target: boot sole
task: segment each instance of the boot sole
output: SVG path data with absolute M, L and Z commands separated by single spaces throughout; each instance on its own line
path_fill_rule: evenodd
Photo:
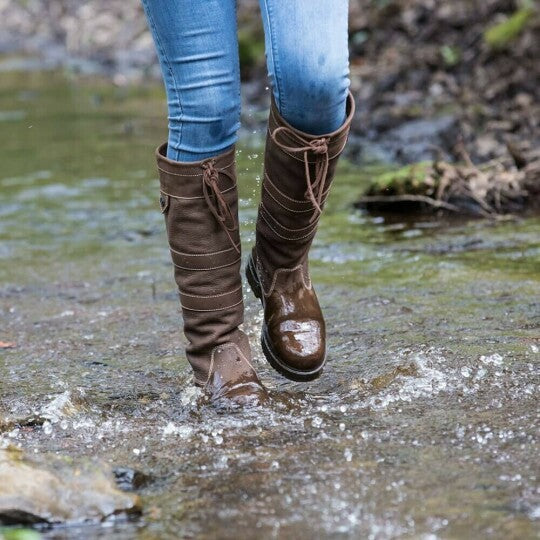
M 272 347 L 268 334 L 267 325 L 263 322 L 261 337 L 261 344 L 264 355 L 272 367 L 282 375 L 288 379 L 297 382 L 308 382 L 317 379 L 322 372 L 326 361 L 326 350 L 322 364 L 316 370 L 308 371 L 298 370 L 289 366 L 281 360 Z M 246 267 L 246 278 L 255 296 L 260 300 L 264 309 L 264 296 L 262 292 L 262 288 L 254 265 L 252 255 L 250 254 L 248 263 Z

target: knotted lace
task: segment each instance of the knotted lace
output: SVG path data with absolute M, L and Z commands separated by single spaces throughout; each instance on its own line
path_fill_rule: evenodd
M 329 166 L 329 157 L 328 138 L 321 138 L 309 140 L 303 137 L 293 130 L 286 126 L 280 126 L 270 133 L 272 139 L 282 150 L 294 153 L 298 153 L 303 152 L 303 159 L 305 167 L 306 190 L 305 195 L 311 202 L 315 208 L 315 212 L 311 218 L 310 222 L 314 221 L 322 212 L 322 208 L 324 193 L 324 188 Z M 295 140 L 299 141 L 299 146 L 288 146 L 278 140 L 277 136 L 279 132 L 284 132 Z M 316 156 L 314 177 L 312 180 L 309 164 L 309 152 L 311 152 Z
M 231 233 L 238 230 L 238 224 L 233 213 L 230 208 L 218 186 L 219 173 L 215 166 L 213 159 L 202 164 L 203 170 L 202 180 L 203 194 L 208 207 L 220 225 L 226 233 L 234 249 L 239 253 L 240 249 L 233 237 Z M 224 169 L 222 172 L 234 180 Z

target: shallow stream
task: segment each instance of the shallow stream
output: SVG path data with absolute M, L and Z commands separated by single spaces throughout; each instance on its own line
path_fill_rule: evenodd
M 95 456 L 117 467 L 129 467 L 145 474 L 136 488 L 145 505 L 141 519 L 44 531 L 43 538 L 366 538 L 537 538 L 540 509 L 538 444 L 540 361 L 540 218 L 531 217 L 504 222 L 420 220 L 371 216 L 351 207 L 376 167 L 360 169 L 344 161 L 312 252 L 312 274 L 326 317 L 330 337 L 329 360 L 323 377 L 311 385 L 290 383 L 269 369 L 258 346 L 261 308 L 246 289 L 246 323 L 260 374 L 274 396 L 269 408 L 232 414 L 213 410 L 190 384 L 178 304 L 159 206 L 153 148 L 166 137 L 164 99 L 160 87 L 124 88 L 60 73 L 8 72 L 0 74 L 0 341 L 15 344 L 0 350 L 0 445 L 19 445 L 28 452 Z M 252 243 L 262 157 L 262 133 L 245 130 L 238 149 L 244 255 Z

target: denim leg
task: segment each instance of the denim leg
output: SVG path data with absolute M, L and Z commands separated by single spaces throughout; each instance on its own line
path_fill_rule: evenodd
M 260 0 L 261 9 L 265 33 L 265 42 L 268 71 L 276 103 L 283 117 L 294 127 L 310 134 L 319 135 L 331 132 L 339 128 L 344 121 L 347 95 L 349 83 L 348 22 L 348 0 L 297 0 L 290 2 L 279 0 Z
M 195 161 L 214 156 L 224 151 L 236 142 L 240 119 L 240 81 L 235 0 L 142 0 L 143 5 L 155 43 L 165 84 L 168 104 L 169 130 L 167 157 L 177 161 Z

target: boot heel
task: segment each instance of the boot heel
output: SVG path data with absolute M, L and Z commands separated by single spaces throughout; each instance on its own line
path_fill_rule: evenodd
M 246 267 L 246 277 L 251 288 L 256 298 L 261 299 L 262 297 L 262 293 L 260 283 L 257 276 L 253 261 L 252 255 L 250 255 L 248 263 Z

